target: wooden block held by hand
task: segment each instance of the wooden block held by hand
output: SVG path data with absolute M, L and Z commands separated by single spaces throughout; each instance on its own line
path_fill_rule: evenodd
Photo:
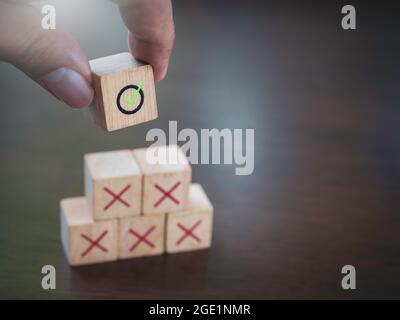
M 111 131 L 149 121 L 157 118 L 158 114 L 156 101 L 155 86 L 152 67 L 138 61 L 129 53 L 122 53 L 114 55 L 96 59 L 90 61 L 93 83 L 95 94 L 94 102 L 90 108 L 90 111 L 95 122 L 97 124 L 107 131 Z
M 165 241 L 164 235 L 165 227 L 165 214 L 154 214 L 151 215 L 135 217 L 121 218 L 119 221 L 119 242 L 118 257 L 122 259 L 146 256 L 158 255 L 164 253 Z
M 143 174 L 143 188 L 142 211 L 144 215 L 159 213 L 164 213 L 182 210 L 186 208 L 188 200 L 188 192 L 191 180 L 191 168 L 184 154 L 178 146 L 174 145 L 170 146 L 164 146 L 152 147 L 145 149 L 137 149 L 132 152 L 138 163 Z
M 61 235 L 63 247 L 70 265 L 74 266 L 79 265 L 103 262 L 117 260 L 118 224 L 117 219 L 101 222 L 95 222 L 91 215 L 86 197 L 73 198 L 63 199 L 60 204 L 61 210 Z
M 191 184 L 189 192 L 189 202 L 188 209 L 180 212 L 168 213 L 167 216 L 166 239 L 166 251 L 169 253 L 173 253 L 203 249 L 211 247 L 213 215 L 213 207 L 203 189 L 199 184 Z
M 109 219 L 129 216 L 140 215 L 141 211 L 142 191 L 142 176 L 139 167 L 130 150 L 121 150 L 117 151 L 105 152 L 86 154 L 84 159 L 85 165 L 85 189 L 87 198 L 95 220 L 105 220 Z

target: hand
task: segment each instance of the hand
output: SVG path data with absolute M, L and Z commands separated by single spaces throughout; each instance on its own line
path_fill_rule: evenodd
M 90 104 L 93 98 L 93 90 L 91 84 L 91 74 L 87 58 L 75 40 L 66 33 L 58 28 L 50 31 L 42 29 L 41 24 L 42 15 L 38 10 L 30 6 L 26 1 L 19 0 L 5 2 L 0 0 L 0 59 L 13 64 L 59 99 L 74 108 L 84 107 Z M 159 81 L 164 78 L 167 72 L 169 60 L 172 51 L 174 39 L 174 27 L 171 0 L 114 0 L 119 6 L 121 15 L 128 29 L 128 39 L 129 49 L 135 58 L 145 61 L 153 66 L 155 80 Z

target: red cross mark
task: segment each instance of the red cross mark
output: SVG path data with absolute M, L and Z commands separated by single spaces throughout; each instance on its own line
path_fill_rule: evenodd
M 173 196 L 172 197 L 172 192 L 176 189 L 178 188 L 181 183 L 179 180 L 171 189 L 167 190 L 167 191 L 157 184 L 155 184 L 155 188 L 159 190 L 163 195 L 154 205 L 154 207 L 158 207 L 164 200 L 168 198 L 176 204 L 179 205 L 180 202 Z
M 199 220 L 189 229 L 188 229 L 180 223 L 177 223 L 177 226 L 185 233 L 177 240 L 176 245 L 182 244 L 181 243 L 189 236 L 198 242 L 199 244 L 201 241 L 201 239 L 196 235 L 193 232 L 201 223 L 203 221 Z
M 116 201 L 118 201 L 123 204 L 127 207 L 130 207 L 129 203 L 128 203 L 120 197 L 132 186 L 128 185 L 123 189 L 122 189 L 120 193 L 117 194 L 110 190 L 109 188 L 105 187 L 102 189 L 106 192 L 112 196 L 114 198 L 104 207 L 104 211 L 108 210 Z
M 153 232 L 156 227 L 154 225 L 148 229 L 143 235 L 141 235 L 137 232 L 132 229 L 129 229 L 129 233 L 136 237 L 138 240 L 130 247 L 129 251 L 131 252 L 137 248 L 141 242 L 142 242 L 146 243 L 149 247 L 153 248 L 156 246 L 146 238 Z
M 108 231 L 106 229 L 97 239 L 93 240 L 91 238 L 84 234 L 81 234 L 81 237 L 88 241 L 90 244 L 88 248 L 81 254 L 81 257 L 85 257 L 92 249 L 96 247 L 103 251 L 104 252 L 108 252 L 107 248 L 106 248 L 100 244 L 100 241 L 107 235 Z

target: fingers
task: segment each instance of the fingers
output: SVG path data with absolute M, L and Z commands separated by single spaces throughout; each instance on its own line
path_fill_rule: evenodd
M 147 62 L 152 65 L 154 73 L 155 80 L 158 81 L 164 78 L 167 72 L 169 61 L 173 47 L 175 34 L 172 9 L 171 0 L 115 0 L 120 6 L 121 15 L 129 31 L 128 41 L 130 50 L 134 57 Z
M 13 64 L 58 98 L 73 107 L 83 107 L 89 105 L 93 97 L 93 90 L 90 83 L 91 75 L 87 59 L 77 43 L 67 34 L 60 30 L 43 30 L 41 26 L 42 15 L 35 9 L 27 5 L 5 3 L 0 0 L 0 59 Z

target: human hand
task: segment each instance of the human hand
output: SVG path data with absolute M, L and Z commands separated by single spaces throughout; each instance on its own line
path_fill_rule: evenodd
M 13 64 L 20 69 L 49 92 L 72 107 L 77 108 L 84 107 L 90 104 L 93 98 L 93 90 L 91 84 L 91 73 L 87 57 L 73 38 L 58 27 L 50 32 L 42 29 L 41 22 L 42 16 L 38 10 L 29 5 L 29 1 L 18 0 L 10 1 L 0 0 L 0 59 Z M 135 58 L 145 61 L 153 66 L 155 80 L 160 80 L 164 78 L 167 72 L 169 59 L 172 52 L 174 37 L 174 27 L 171 0 L 112 0 L 119 5 L 121 15 L 128 29 L 128 39 L 129 49 Z

